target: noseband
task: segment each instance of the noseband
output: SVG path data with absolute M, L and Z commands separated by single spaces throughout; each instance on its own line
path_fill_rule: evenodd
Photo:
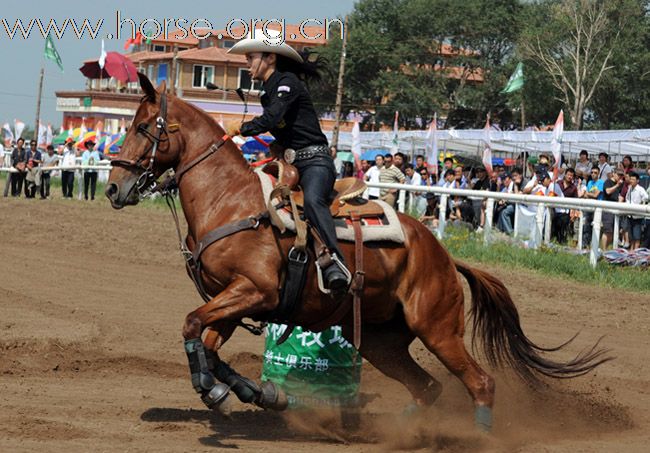
M 154 135 L 146 129 L 146 126 L 138 126 L 137 132 L 145 136 L 150 140 L 151 144 L 137 160 L 125 159 L 115 159 L 110 163 L 114 166 L 141 173 L 136 183 L 130 190 L 137 190 L 140 200 L 150 194 L 150 189 L 154 186 L 156 179 L 153 169 L 153 167 L 160 142 L 169 141 L 168 135 L 167 112 L 167 96 L 164 91 L 161 95 L 159 116 L 156 119 L 156 132 Z M 150 153 L 151 153 L 148 164 L 145 168 L 144 163 Z M 167 137 L 163 139 L 163 135 Z

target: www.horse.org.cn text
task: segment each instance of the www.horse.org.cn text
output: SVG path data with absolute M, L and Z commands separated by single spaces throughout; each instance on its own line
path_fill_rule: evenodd
M 328 39 L 334 33 L 343 38 L 345 32 L 344 25 L 340 19 L 321 19 L 311 18 L 302 20 L 289 34 L 287 29 L 285 19 L 230 19 L 221 30 L 215 29 L 213 22 L 205 18 L 188 19 L 184 18 L 149 18 L 139 21 L 123 17 L 118 9 L 113 20 L 81 18 L 50 19 L 34 18 L 0 18 L 0 39 L 29 39 L 34 37 L 62 39 L 66 34 L 71 34 L 78 39 L 93 39 L 120 40 L 135 38 L 138 32 L 146 39 L 182 40 L 191 37 L 201 40 L 214 36 L 219 39 L 228 38 L 236 40 L 248 37 L 252 30 L 258 30 L 268 39 L 278 45 L 284 43 L 287 38 L 291 40 L 301 38 L 309 40 Z

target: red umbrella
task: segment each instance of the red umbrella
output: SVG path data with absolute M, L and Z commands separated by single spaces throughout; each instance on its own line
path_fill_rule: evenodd
M 117 52 L 107 52 L 104 70 L 112 77 L 125 83 L 138 81 L 137 70 L 132 61 L 124 55 Z
M 107 79 L 111 76 L 107 73 L 105 67 L 102 71 L 97 61 L 92 61 L 86 63 L 79 69 L 82 74 L 88 78 L 92 79 L 96 79 L 103 78 Z
M 125 83 L 138 81 L 137 70 L 132 61 L 124 55 L 117 52 L 107 52 L 103 71 L 100 67 L 98 61 L 89 62 L 83 65 L 79 70 L 87 77 L 93 79 L 97 79 L 101 77 L 106 78 L 112 77 Z

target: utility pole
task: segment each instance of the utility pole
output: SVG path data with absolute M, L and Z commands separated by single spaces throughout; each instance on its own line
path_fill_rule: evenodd
M 170 93 L 174 95 L 176 94 L 176 89 L 175 87 L 177 82 L 176 79 L 176 67 L 178 63 L 177 60 L 178 50 L 178 46 L 175 44 L 173 48 L 173 56 L 170 69 L 169 79 L 171 83 L 169 87 L 170 89 Z
M 38 139 L 40 119 L 40 110 L 41 104 L 42 90 L 44 75 L 44 64 L 40 71 L 40 76 L 38 92 L 37 101 L 36 116 L 34 130 L 34 139 L 37 143 L 38 147 Z
M 342 45 L 339 70 L 335 108 L 335 123 L 333 131 L 331 146 L 337 146 L 338 142 L 340 125 L 341 107 L 343 91 L 343 84 L 347 42 L 347 28 L 348 18 L 346 15 L 344 22 L 343 28 Z

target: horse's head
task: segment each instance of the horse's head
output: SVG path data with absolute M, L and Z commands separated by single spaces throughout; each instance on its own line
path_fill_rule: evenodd
M 179 128 L 172 109 L 172 97 L 166 93 L 166 85 L 164 80 L 157 91 L 144 74 L 138 73 L 140 83 L 144 96 L 127 133 L 119 155 L 112 163 L 113 167 L 106 188 L 105 193 L 114 208 L 119 209 L 127 205 L 134 205 L 138 203 L 141 196 L 164 171 L 175 166 L 178 162 L 182 145 L 182 136 L 173 133 Z

